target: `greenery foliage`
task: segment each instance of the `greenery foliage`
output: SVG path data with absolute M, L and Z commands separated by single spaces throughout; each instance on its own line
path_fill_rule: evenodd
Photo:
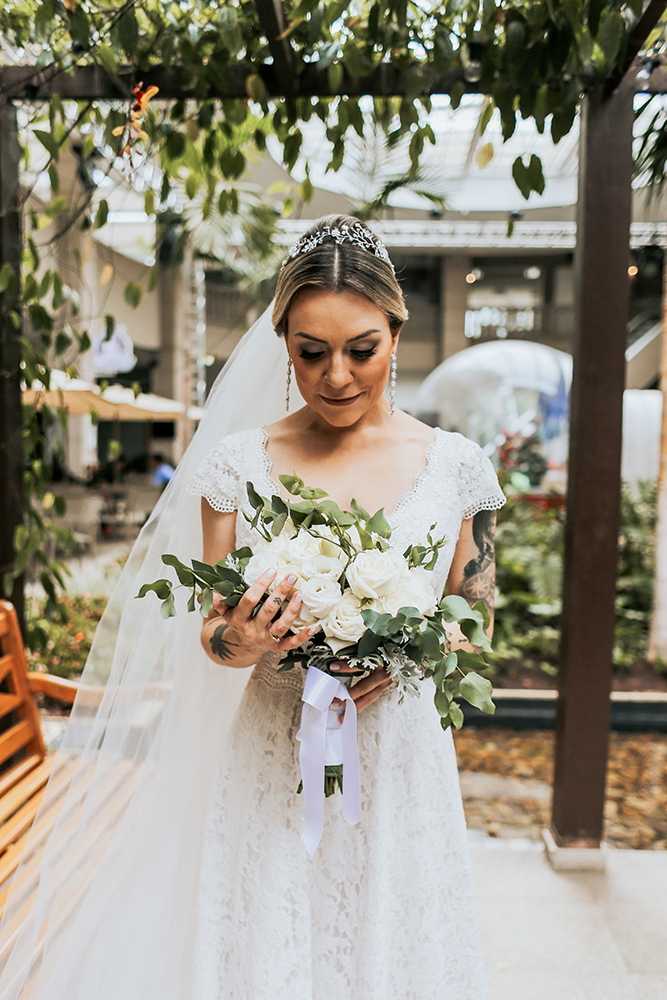
M 536 666 L 549 675 L 557 674 L 564 518 L 563 509 L 554 506 L 546 511 L 529 503 L 517 492 L 499 515 L 496 544 L 497 570 L 497 597 L 493 652 L 489 658 L 500 675 L 506 667 L 518 661 L 524 666 Z M 646 656 L 652 606 L 654 577 L 654 543 L 656 512 L 656 486 L 641 483 L 636 494 L 623 485 L 616 604 L 616 626 L 613 664 L 617 673 L 627 672 Z M 664 665 L 657 663 L 655 669 L 662 670 Z
M 0 269 L 0 293 L 11 306 L 10 319 L 22 343 L 24 381 L 49 387 L 52 366 L 72 372 L 77 354 L 91 346 L 88 331 L 82 327 L 78 295 L 46 260 L 50 249 L 67 230 L 97 230 L 106 224 L 110 207 L 91 180 L 95 168 L 109 172 L 123 162 L 130 173 L 154 156 L 162 167 L 159 188 L 145 190 L 146 213 L 168 214 L 172 193 L 186 197 L 183 219 L 164 226 L 163 235 L 188 226 L 200 232 L 202 253 L 213 253 L 224 241 L 224 220 L 231 216 L 268 267 L 272 262 L 271 234 L 278 216 L 295 208 L 291 193 L 269 208 L 243 191 L 243 174 L 249 160 L 265 149 L 269 132 L 281 143 L 285 167 L 292 170 L 303 150 L 302 124 L 315 117 L 324 124 L 330 151 L 329 170 L 342 166 L 347 137 L 381 127 L 388 145 L 407 142 L 411 165 L 408 177 L 388 179 L 371 209 L 380 212 L 398 181 L 433 196 L 419 166 L 421 151 L 436 139 L 427 119 L 433 90 L 448 92 L 453 109 L 470 89 L 487 95 L 477 125 L 480 138 L 497 109 L 505 141 L 514 134 L 519 117 L 531 120 L 557 142 L 571 130 L 582 94 L 620 72 L 628 38 L 642 11 L 642 0 L 450 0 L 439 4 L 399 0 L 290 0 L 285 4 L 286 28 L 281 40 L 294 93 L 277 97 L 275 55 L 254 3 L 151 0 L 12 0 L 0 6 L 0 40 L 16 61 L 33 67 L 41 82 L 83 66 L 94 66 L 114 80 L 126 101 L 64 100 L 54 91 L 47 104 L 24 105 L 27 127 L 44 155 L 38 165 L 30 164 L 31 142 L 22 144 L 26 183 L 46 174 L 51 189 L 48 202 L 29 211 L 21 275 L 6 261 Z M 25 407 L 25 521 L 14 538 L 18 558 L 12 575 L 20 575 L 30 557 L 40 562 L 51 613 L 58 610 L 58 591 L 62 586 L 62 567 L 50 557 L 52 527 L 44 509 L 58 502 L 49 489 L 50 469 L 43 447 L 45 426 L 61 418 L 57 410 Z M 143 77 L 156 67 L 177 68 L 182 78 L 182 98 L 166 101 L 141 89 Z M 538 156 L 516 158 L 511 172 L 524 197 L 544 189 L 544 174 Z M 62 194 L 59 167 L 63 149 L 76 145 L 81 183 L 74 203 Z M 362 79 L 381 70 L 390 94 L 395 73 L 408 74 L 403 96 L 364 99 Z M 663 169 L 662 144 L 647 141 L 645 169 Z M 295 188 L 297 198 L 308 201 L 314 192 L 306 167 L 305 180 Z M 139 284 L 127 282 L 125 300 L 136 308 L 142 297 Z M 240 80 L 245 93 L 239 98 L 217 98 Z M 662 27 L 648 40 L 651 51 L 662 51 Z M 81 269 L 81 253 L 75 249 L 76 265 Z M 113 317 L 107 317 L 107 331 L 113 331 Z M 656 118 L 656 135 L 665 126 Z M 485 162 L 494 153 L 486 144 Z M 12 98 L 11 84 L 1 96 Z

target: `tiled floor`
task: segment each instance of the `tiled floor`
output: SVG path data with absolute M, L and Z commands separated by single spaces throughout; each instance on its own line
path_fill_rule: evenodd
M 667 852 L 610 850 L 606 873 L 555 873 L 543 853 L 534 843 L 493 840 L 472 834 L 471 846 L 492 1000 L 667 1000 Z

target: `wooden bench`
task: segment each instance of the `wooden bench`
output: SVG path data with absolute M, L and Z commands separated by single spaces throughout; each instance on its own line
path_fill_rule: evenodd
M 4 908 L 10 880 L 17 867 L 53 767 L 54 754 L 48 754 L 42 737 L 39 715 L 33 694 L 39 692 L 72 705 L 78 686 L 73 682 L 45 674 L 28 672 L 21 634 L 14 608 L 8 601 L 0 601 L 0 917 Z

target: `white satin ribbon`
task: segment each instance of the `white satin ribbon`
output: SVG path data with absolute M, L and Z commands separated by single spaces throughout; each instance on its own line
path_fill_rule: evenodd
M 339 679 L 311 666 L 307 672 L 302 699 L 304 703 L 302 712 L 301 727 L 296 737 L 301 742 L 300 761 L 307 825 L 302 837 L 311 859 L 320 843 L 324 826 L 324 787 L 325 765 L 343 764 L 343 816 L 351 825 L 359 822 L 361 815 L 360 769 L 356 736 L 357 730 L 357 714 L 355 704 L 348 690 Z M 339 722 L 339 711 L 329 709 L 335 697 L 346 702 L 343 723 Z

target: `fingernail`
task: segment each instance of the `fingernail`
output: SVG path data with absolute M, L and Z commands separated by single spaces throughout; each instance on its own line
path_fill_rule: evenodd
M 266 571 L 269 579 L 273 579 L 276 575 L 277 574 L 277 570 L 273 568 L 271 568 Z
M 339 664 L 335 663 L 331 663 L 331 670 L 334 671 L 339 671 L 341 668 Z
M 287 584 L 292 585 L 296 582 L 297 578 L 295 574 L 291 574 L 286 577 L 286 580 Z
M 294 595 L 294 600 L 297 605 L 300 605 L 302 602 L 302 597 L 301 593 L 298 593 Z
M 317 631 L 318 627 L 319 626 L 312 626 L 307 629 L 307 634 L 312 635 Z

